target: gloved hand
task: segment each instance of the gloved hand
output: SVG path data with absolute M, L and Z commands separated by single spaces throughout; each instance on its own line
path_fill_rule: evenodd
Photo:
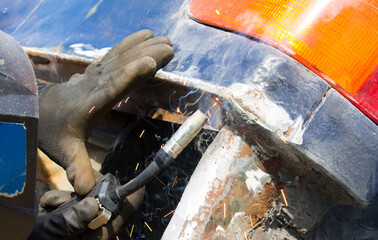
M 60 84 L 51 84 L 39 89 L 39 147 L 42 151 L 66 170 L 68 179 L 74 187 L 75 192 L 80 195 L 84 195 L 89 192 L 95 183 L 93 172 L 84 142 L 97 122 L 118 102 L 129 92 L 144 83 L 160 68 L 167 64 L 173 58 L 173 50 L 170 41 L 167 37 L 154 37 L 152 32 L 148 30 L 143 30 L 126 38 L 103 57 L 100 63 L 94 63 L 88 66 L 84 74 L 76 74 L 67 82 Z M 75 209 L 71 209 L 74 214 Z
M 29 240 L 48 240 L 52 239 L 56 240 L 63 239 L 104 239 L 102 240 L 114 239 L 116 235 L 120 230 L 124 222 L 137 210 L 143 199 L 144 193 L 144 188 L 142 188 L 124 200 L 120 214 L 114 218 L 112 217 L 107 224 L 95 230 L 88 229 L 88 223 L 92 221 L 99 214 L 99 209 L 97 201 L 91 197 L 87 197 L 80 202 L 58 213 L 47 213 L 53 209 L 70 200 L 74 193 L 66 191 L 53 190 L 44 194 L 40 201 L 41 206 L 45 208 L 39 217 L 28 239 Z

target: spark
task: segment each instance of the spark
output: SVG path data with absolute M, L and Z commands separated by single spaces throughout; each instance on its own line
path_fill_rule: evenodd
M 164 144 L 162 144 L 160 148 L 163 148 L 164 146 Z
M 152 221 L 153 213 L 153 211 L 151 211 L 151 220 L 149 221 Z
M 208 112 L 217 105 L 216 101 L 212 106 L 207 112 L 209 115 L 211 114 Z M 210 116 L 210 117 L 211 117 L 212 116 Z
M 95 155 L 95 160 L 96 162 L 97 155 Z
M 286 144 L 287 142 L 284 138 L 283 140 L 283 136 L 282 138 L 279 134 L 276 134 L 278 137 L 279 138 Z
M 249 215 L 250 223 L 252 228 L 253 228 L 253 224 L 251 215 Z
M 214 11 L 219 15 L 220 15 L 220 12 L 217 10 Z
M 138 162 L 135 168 L 135 172 L 137 170 L 139 166 L 139 162 Z
M 94 106 L 90 109 L 89 113 L 91 113 L 95 108 L 95 106 Z
M 210 127 L 212 127 L 211 124 L 210 119 L 208 119 L 208 123 Z
M 118 107 L 119 109 L 122 103 L 122 101 L 120 101 L 118 105 Z
M 133 232 L 134 228 L 134 223 L 133 225 L 130 233 L 130 237 L 132 237 Z
M 177 113 L 181 113 L 180 109 L 178 107 L 176 110 Z
M 207 112 L 207 113 L 209 116 L 210 118 L 211 116 L 210 111 Z
M 281 193 L 282 195 L 286 206 L 288 206 L 288 201 L 287 203 L 286 197 L 284 193 L 283 189 L 281 189 Z
M 185 79 L 183 85 L 185 86 L 187 82 L 187 79 Z
M 221 121 L 220 123 L 221 127 L 223 128 L 224 127 Z
M 221 100 L 217 97 L 215 97 L 215 100 L 219 102 Z
M 144 223 L 148 228 L 152 233 L 152 230 L 149 225 L 145 222 Z
M 145 131 L 146 130 L 143 130 L 140 135 L 139 137 L 140 139 L 143 135 Z
M 172 189 L 173 188 L 177 179 L 177 176 L 176 176 L 172 185 Z
M 224 207 L 224 218 L 226 218 L 226 203 L 225 202 L 223 203 Z
M 164 218 L 165 218 L 176 210 L 175 208 L 174 210 L 173 210 L 165 215 Z
M 127 103 L 130 97 L 126 97 L 128 98 L 123 102 L 126 103 Z

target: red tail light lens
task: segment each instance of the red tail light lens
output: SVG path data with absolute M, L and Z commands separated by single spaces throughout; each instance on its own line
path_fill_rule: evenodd
M 350 100 L 376 122 L 378 121 L 377 83 L 378 51 L 378 0 L 372 0 L 248 0 L 192 0 L 190 4 L 190 14 L 197 20 L 204 23 L 244 33 L 261 39 L 283 50 L 319 75 Z

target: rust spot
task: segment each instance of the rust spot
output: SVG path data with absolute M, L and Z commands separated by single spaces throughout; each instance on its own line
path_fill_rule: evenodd
M 234 179 L 230 178 L 225 181 L 223 181 L 217 178 L 213 183 L 217 182 L 216 186 L 213 185 L 211 193 L 210 191 L 206 200 L 207 204 L 201 207 L 199 214 L 194 217 L 194 218 L 190 220 L 186 220 L 182 229 L 186 229 L 189 224 L 193 222 L 198 223 L 194 229 L 195 232 L 200 233 L 204 233 L 203 237 L 207 237 L 211 238 L 212 234 L 216 229 L 218 225 L 216 222 L 212 221 L 213 217 L 209 215 L 212 211 L 212 208 L 218 199 L 220 199 L 224 193 L 226 186 L 229 182 Z M 185 232 L 181 232 L 182 236 Z
M 226 229 L 231 222 L 233 213 L 240 212 L 245 212 L 246 216 L 246 228 L 251 229 L 250 223 L 251 219 L 254 224 L 253 226 L 257 226 L 263 216 L 269 209 L 271 204 L 280 194 L 280 186 L 283 184 L 275 184 L 272 182 L 265 185 L 263 191 L 255 197 L 254 193 L 249 191 L 245 183 L 245 179 L 239 176 L 233 176 L 224 181 L 218 180 L 217 187 L 213 186 L 213 191 L 208 194 L 208 198 L 205 205 L 200 209 L 199 214 L 195 216 L 192 220 L 187 220 L 184 225 L 183 230 L 192 223 L 195 222 L 196 226 L 193 230 L 196 234 L 196 236 L 201 236 L 202 239 L 213 239 L 217 234 L 216 232 L 218 225 Z
M 249 145 L 244 144 L 240 152 L 239 151 L 239 156 L 238 154 L 237 158 L 250 157 L 253 153 L 252 149 L 248 146 Z
M 269 210 L 271 204 L 279 195 L 279 188 L 272 182 L 267 184 L 266 184 L 263 190 L 257 197 L 253 198 L 252 198 L 245 211 L 246 214 L 251 216 L 252 221 L 256 223 L 257 222 L 262 219 L 263 215 Z
M 251 198 L 253 193 L 250 193 L 245 183 L 245 179 L 238 177 L 230 177 L 227 182 L 232 184 L 231 185 L 228 191 L 225 189 L 222 195 L 217 197 L 214 201 L 211 210 L 211 215 L 205 227 L 204 237 L 214 238 L 212 237 L 215 236 L 216 228 L 221 225 L 223 228 L 227 228 L 233 217 L 233 213 L 237 212 L 241 212 L 246 209 Z

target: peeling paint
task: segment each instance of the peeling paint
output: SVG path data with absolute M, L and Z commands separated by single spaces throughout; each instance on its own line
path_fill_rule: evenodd
M 0 196 L 12 198 L 21 194 L 24 192 L 26 184 L 26 176 L 27 160 L 26 162 L 27 154 L 26 129 L 23 124 L 15 123 L 0 122 L 0 192 Z M 9 161 L 12 161 L 12 164 L 9 164 Z
M 0 192 L 0 196 L 2 197 L 13 198 L 23 193 L 25 189 L 25 185 L 27 184 L 24 183 L 20 191 L 18 190 L 17 189 L 14 193 L 8 194 L 10 193 Z M 0 186 L 0 191 L 2 191 L 2 188 L 5 187 L 5 184 Z
M 78 44 L 73 44 L 69 46 L 69 47 L 73 49 L 74 53 L 78 55 L 90 58 L 100 58 L 104 56 L 109 50 L 110 52 L 111 47 L 102 48 L 100 49 L 94 48 L 91 44 L 77 43 Z

